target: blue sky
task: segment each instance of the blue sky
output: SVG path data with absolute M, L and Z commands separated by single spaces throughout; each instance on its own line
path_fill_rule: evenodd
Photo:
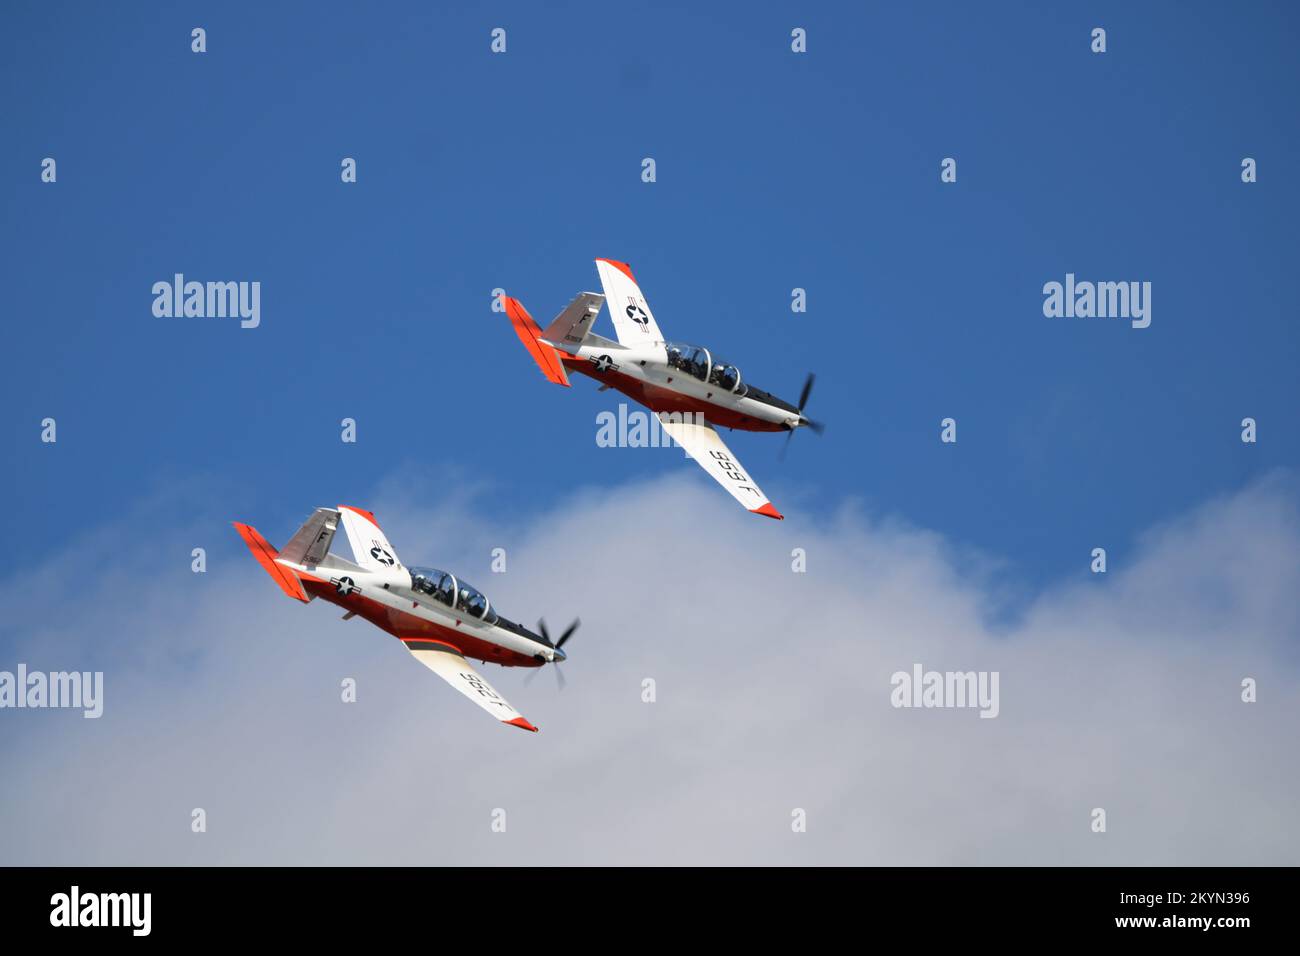
M 0 713 L 0 762 L 31 785 L 0 790 L 0 861 L 8 863 L 1288 863 L 1300 855 L 1293 736 L 1300 713 L 1300 452 L 1297 413 L 1295 13 L 1285 4 L 1021 4 L 495 4 L 480 11 L 429 4 L 6 4 L 0 15 L 0 245 L 8 307 L 0 412 L 9 571 L 1 585 L 0 668 L 104 670 L 104 716 L 28 709 Z M 599 289 L 594 257 L 630 261 L 666 335 L 723 352 L 757 385 L 792 399 L 810 370 L 819 376 L 808 413 L 829 423 L 822 438 L 749 434 L 725 437 L 788 520 L 751 518 L 677 450 L 598 448 L 596 415 L 621 400 L 584 379 L 563 390 L 544 381 L 491 299 L 503 287 L 545 323 L 580 290 Z M 404 561 L 454 568 L 516 620 L 583 618 L 565 665 L 569 690 L 493 667 L 490 680 L 545 732 L 523 735 L 482 717 L 377 630 L 283 599 L 228 525 L 245 519 L 280 545 L 316 505 L 372 506 Z M 891 706 L 891 674 L 920 666 L 1001 674 L 1000 716 Z M 1044 317 L 1042 287 L 1072 272 L 1082 280 L 1151 282 L 1151 324 Z M 261 323 L 153 316 L 152 285 L 179 272 L 194 280 L 261 282 Z M 487 828 L 496 807 L 510 809 L 508 839 Z M 488 571 L 496 546 L 509 550 L 509 574 Z M 1088 573 L 1097 546 L 1109 550 L 1108 574 Z M 209 812 L 209 835 L 190 832 L 194 807 Z M 189 571 L 194 546 L 208 549 L 207 574 Z M 792 807 L 808 811 L 807 834 L 792 836 Z M 958 420 L 957 444 L 939 442 L 943 418 Z M 489 52 L 492 28 L 507 29 L 507 53 Z M 807 29 L 808 53 L 790 52 L 792 28 Z M 357 159 L 359 182 L 340 182 L 343 157 Z M 807 289 L 808 313 L 790 312 L 792 288 Z M 1259 182 L 1241 183 L 1242 157 L 1257 160 Z M 1094 26 L 1107 29 L 1108 52 L 1089 52 Z M 208 53 L 189 51 L 193 27 L 206 28 Z M 357 420 L 358 443 L 339 441 L 342 418 Z M 1088 827 L 1096 807 L 1111 813 L 1104 836 Z M 358 703 L 341 703 L 340 680 L 356 679 Z M 43 418 L 57 419 L 57 444 L 39 441 Z M 939 182 L 944 157 L 957 159 L 957 183 Z M 44 157 L 57 159 L 57 183 L 39 181 Z M 1258 420 L 1258 443 L 1239 440 L 1246 416 Z M 792 548 L 807 550 L 807 573 L 791 573 Z M 642 158 L 656 159 L 657 183 L 641 182 Z
M 730 444 L 791 522 L 830 521 L 848 498 L 1005 559 L 1015 590 L 1087 573 L 1088 551 L 1101 544 L 1122 564 L 1140 530 L 1297 459 L 1296 211 L 1293 14 L 1284 4 L 910 5 L 722 5 L 496 4 L 481 11 L 383 3 L 169 5 L 7 4 L 0 38 L 5 148 L 0 154 L 8 325 L 3 415 L 11 552 L 36 561 L 69 544 L 95 517 L 124 514 L 168 488 L 176 510 L 139 515 L 138 534 L 197 519 L 217 548 L 238 547 L 224 522 L 249 518 L 278 543 L 315 504 L 368 501 L 386 475 L 408 472 L 433 501 L 459 481 L 494 489 L 479 506 L 520 522 L 588 487 L 691 469 L 675 452 L 598 449 L 594 415 L 619 400 L 584 380 L 563 391 L 544 382 L 490 301 L 502 286 L 545 321 L 581 289 L 599 289 L 593 256 L 631 261 L 666 335 L 723 351 L 758 385 L 792 398 L 809 370 L 819 375 L 809 412 L 830 424 L 824 439 L 802 433 L 782 463 L 777 435 L 736 435 Z M 1041 286 L 1070 272 L 1094 279 L 1152 282 L 1153 324 L 1044 318 Z M 178 272 L 198 280 L 260 280 L 263 323 L 153 317 L 151 285 Z M 628 519 L 665 534 L 670 522 L 628 501 Z M 357 445 L 337 440 L 342 417 L 359 421 Z M 958 420 L 958 444 L 939 443 L 939 420 Z M 1243 416 L 1259 420 L 1258 444 L 1238 440 Z M 507 28 L 508 53 L 490 54 L 489 30 Z M 58 445 L 38 441 L 43 417 L 57 418 Z M 190 28 L 207 28 L 208 53 L 190 53 Z M 1259 161 L 1259 183 L 1240 182 L 1241 157 Z M 790 313 L 790 289 L 807 288 L 808 313 Z M 1090 53 L 1089 30 L 1106 27 L 1109 51 Z M 790 52 L 792 27 L 808 29 L 808 54 Z M 939 162 L 957 158 L 958 183 L 940 184 Z M 342 157 L 357 158 L 359 182 L 340 183 Z M 57 158 L 58 183 L 39 182 L 43 157 Z M 640 182 L 644 156 L 656 158 L 658 182 Z

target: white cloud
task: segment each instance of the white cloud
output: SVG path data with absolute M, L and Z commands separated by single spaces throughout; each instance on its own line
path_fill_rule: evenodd
M 1132 563 L 1093 577 L 1082 554 L 1078 577 L 1042 593 L 1013 624 L 996 624 L 997 562 L 951 546 L 939 535 L 845 511 L 830 525 L 763 521 L 740 512 L 696 475 L 606 491 L 584 490 L 522 529 L 466 520 L 466 501 L 427 511 L 411 483 L 391 482 L 372 505 L 405 561 L 452 567 L 483 588 L 506 615 L 559 627 L 581 613 L 563 694 L 546 673 L 524 688 L 521 673 L 485 667 L 485 674 L 543 731 L 535 736 L 497 725 L 412 660 L 397 641 L 319 601 L 307 608 L 283 598 L 226 526 L 128 536 L 102 528 L 57 560 L 2 583 L 12 608 L 0 667 L 105 669 L 105 716 L 92 722 L 76 712 L 0 712 L 0 758 L 8 784 L 0 798 L 0 863 L 385 863 L 1296 864 L 1300 843 L 1292 812 L 1300 778 L 1293 745 L 1300 704 L 1295 637 L 1300 619 L 1300 495 L 1291 476 L 1276 476 L 1145 535 Z M 896 710 L 889 705 L 890 675 L 919 661 L 929 669 L 1000 671 L 1001 716 L 983 721 L 974 710 Z M 312 504 L 302 514 L 252 522 L 281 543 Z M 208 544 L 209 574 L 189 573 L 189 547 Z M 509 573 L 487 571 L 493 546 L 508 548 Z M 357 678 L 360 702 L 341 704 L 339 681 Z M 1258 679 L 1259 703 L 1240 702 L 1240 680 Z M 1108 833 L 1089 832 L 1091 808 L 1107 809 Z M 791 548 L 807 549 L 808 573 L 790 572 Z M 208 833 L 190 833 L 191 808 L 207 810 Z M 808 811 L 808 833 L 791 833 L 792 808 Z M 641 703 L 642 678 L 657 680 L 658 702 Z M 507 810 L 508 832 L 492 834 L 490 812 Z

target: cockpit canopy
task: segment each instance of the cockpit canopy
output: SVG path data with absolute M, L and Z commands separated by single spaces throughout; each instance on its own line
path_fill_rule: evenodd
M 410 567 L 412 591 L 426 595 L 441 605 L 487 623 L 496 623 L 497 617 L 485 595 L 472 586 L 447 572 L 432 568 Z
M 738 368 L 719 357 L 715 357 L 705 348 L 682 343 L 668 342 L 666 346 L 669 367 L 690 375 L 698 380 L 715 386 L 726 391 L 743 395 L 745 391 Z

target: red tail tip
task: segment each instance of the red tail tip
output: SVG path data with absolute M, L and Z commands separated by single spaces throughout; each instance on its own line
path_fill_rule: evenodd
M 748 509 L 753 513 L 763 515 L 778 520 L 783 520 L 783 516 L 775 508 L 770 502 L 759 508 L 753 509 Z
M 522 716 L 505 722 L 507 723 L 535 733 L 538 732 L 538 728 L 533 725 Z

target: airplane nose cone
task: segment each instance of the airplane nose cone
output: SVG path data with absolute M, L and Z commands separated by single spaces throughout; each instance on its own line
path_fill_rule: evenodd
M 567 656 L 560 648 L 555 648 L 553 652 L 553 660 L 556 662 L 562 662 L 567 660 Z

